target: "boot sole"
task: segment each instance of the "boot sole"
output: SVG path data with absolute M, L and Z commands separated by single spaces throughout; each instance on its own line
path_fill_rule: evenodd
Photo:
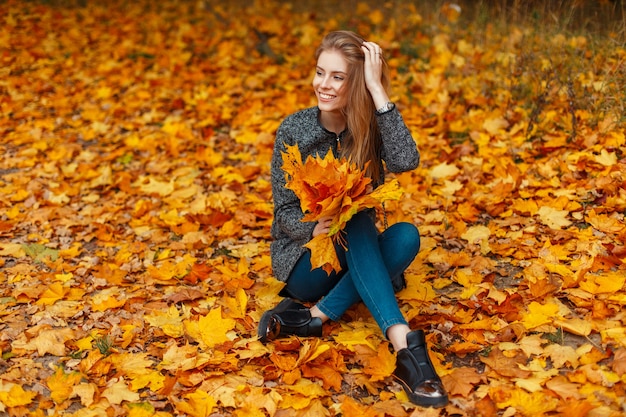
M 434 398 L 424 397 L 414 394 L 414 393 L 410 387 L 408 387 L 404 381 L 394 375 L 394 379 L 401 385 L 408 397 L 411 403 L 419 406 L 428 407 L 433 407 L 438 408 L 446 406 L 449 402 L 448 396 L 438 397 Z

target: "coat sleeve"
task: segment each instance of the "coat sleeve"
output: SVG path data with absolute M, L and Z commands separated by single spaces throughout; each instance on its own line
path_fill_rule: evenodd
M 300 241 L 305 243 L 311 239 L 313 230 L 315 226 L 316 222 L 301 222 L 304 215 L 300 206 L 300 201 L 294 192 L 286 187 L 286 182 L 285 173 L 282 168 L 282 153 L 286 151 L 285 144 L 293 145 L 294 141 L 287 132 L 285 128 L 281 126 L 278 130 L 276 136 L 271 164 L 271 178 L 274 206 L 274 226 L 278 229 L 276 232 L 290 237 L 293 241 Z
M 415 169 L 419 165 L 420 159 L 420 154 L 415 141 L 397 108 L 394 109 L 381 115 L 377 115 L 377 119 L 381 133 L 382 147 L 381 156 L 390 171 L 396 173 L 408 171 Z

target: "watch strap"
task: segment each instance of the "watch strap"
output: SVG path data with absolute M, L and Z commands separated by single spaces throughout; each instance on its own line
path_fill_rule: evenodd
M 395 108 L 395 104 L 392 102 L 386 102 L 385 105 L 375 111 L 379 115 L 386 113 L 394 109 Z

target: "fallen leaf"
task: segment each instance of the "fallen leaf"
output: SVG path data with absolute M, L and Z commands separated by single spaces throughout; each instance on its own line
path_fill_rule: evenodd
M 450 395 L 459 395 L 464 398 L 468 397 L 478 384 L 485 381 L 486 377 L 478 373 L 476 369 L 467 367 L 458 367 L 460 368 L 455 368 L 448 374 L 442 376 L 442 379 L 444 386 Z
M 567 218 L 570 213 L 566 210 L 559 210 L 551 207 L 545 206 L 541 206 L 538 211 L 537 214 L 542 223 L 553 229 L 559 229 L 570 226 L 572 222 Z
M 51 393 L 51 398 L 56 404 L 60 404 L 67 400 L 73 394 L 75 386 L 80 382 L 83 377 L 79 372 L 75 372 L 65 373 L 61 367 L 57 367 L 55 373 L 47 379 L 47 386 Z
M 484 363 L 489 366 L 489 368 L 498 374 L 509 377 L 520 378 L 527 378 L 533 374 L 529 371 L 522 369 L 520 365 L 525 365 L 526 361 L 526 355 L 505 356 L 499 349 L 496 348 L 491 350 L 491 351 L 487 357 L 480 357 L 480 360 Z
M 124 402 L 136 402 L 140 399 L 140 395 L 136 392 L 131 391 L 123 378 L 117 379 L 113 378 L 101 395 L 105 398 L 112 404 L 120 405 Z

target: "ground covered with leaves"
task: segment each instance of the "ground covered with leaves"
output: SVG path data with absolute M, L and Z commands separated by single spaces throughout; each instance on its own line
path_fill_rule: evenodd
M 422 12 L 408 2 L 346 3 L 339 9 L 268 2 L 247 3 L 165 1 L 108 3 L 0 2 L 0 266 L 0 414 L 12 416 L 334 416 L 623 416 L 626 385 L 626 247 L 625 51 L 622 33 L 595 35 L 541 26 L 540 20 L 502 26 L 485 14 L 463 21 L 466 12 L 444 4 Z M 393 97 L 423 154 L 420 168 L 396 177 L 407 194 L 387 206 L 390 221 L 411 221 L 420 227 L 422 250 L 407 272 L 408 287 L 399 294 L 400 305 L 414 328 L 427 329 L 433 359 L 452 400 L 444 409 L 423 409 L 411 405 L 391 376 L 395 357 L 365 308 L 356 305 L 341 321 L 327 325 L 323 339 L 289 339 L 264 346 L 255 337 L 260 314 L 277 303 L 280 285 L 271 274 L 268 246 L 272 210 L 269 167 L 275 129 L 285 115 L 314 104 L 311 88 L 314 49 L 325 32 L 339 28 L 353 29 L 382 45 L 393 72 Z

